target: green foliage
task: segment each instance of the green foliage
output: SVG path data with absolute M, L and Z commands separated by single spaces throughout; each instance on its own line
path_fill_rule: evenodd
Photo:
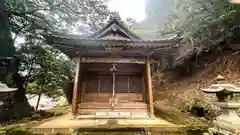
M 12 26 L 12 32 L 18 35 L 24 34 L 24 35 L 30 31 L 35 30 L 41 29 L 45 28 L 54 30 L 61 29 L 71 31 L 75 27 L 81 27 L 87 24 L 90 30 L 94 30 L 98 29 L 102 24 L 103 26 L 104 21 L 108 15 L 109 12 L 106 7 L 101 0 L 43 0 L 40 1 L 36 0 L 17 0 L 19 1 L 13 0 L 6 0 L 7 8 L 10 14 L 10 22 Z
M 26 46 L 27 43 L 24 44 L 19 51 L 22 54 L 25 61 L 22 62 L 21 71 L 26 72 L 30 82 L 31 82 L 27 87 L 27 92 L 34 94 L 36 94 L 40 92 L 41 91 L 44 93 L 52 94 L 50 90 L 57 90 L 62 88 L 65 81 L 71 79 L 72 73 L 71 66 L 71 62 L 64 56 L 60 54 L 60 52 L 45 44 L 40 41 L 39 43 L 35 44 L 36 43 L 31 44 L 28 46 Z
M 224 41 L 227 45 L 235 38 L 237 34 L 236 30 L 239 29 L 239 24 L 240 20 L 238 16 L 240 15 L 240 5 L 235 4 L 231 4 L 228 0 L 213 0 L 209 1 L 205 0 L 193 0 L 195 1 L 187 0 L 173 0 L 173 11 L 170 16 L 172 16 L 166 24 L 166 32 L 178 31 L 183 32 L 186 40 L 194 44 L 197 51 L 200 52 L 204 50 L 208 50 L 210 48 L 215 45 L 220 45 L 218 44 Z
M 69 32 L 78 30 L 82 34 L 87 34 L 91 32 L 99 29 L 103 25 L 105 20 L 109 13 L 108 9 L 106 7 L 101 0 L 68 0 L 70 1 L 62 0 L 44 0 L 40 1 L 36 0 L 6 0 L 6 6 L 7 10 L 10 14 L 9 18 L 11 26 L 11 31 L 15 34 L 14 41 L 18 36 L 23 36 L 26 41 L 22 44 L 17 45 L 17 50 L 22 56 L 21 62 L 20 71 L 24 73 L 25 84 L 27 92 L 36 94 L 37 93 L 46 93 L 50 95 L 58 93 L 58 94 L 62 94 L 55 90 L 57 90 L 62 88 L 65 81 L 72 79 L 72 71 L 71 69 L 73 64 L 69 60 L 69 59 L 58 51 L 46 44 L 45 45 L 44 39 L 41 34 L 42 30 L 55 31 L 62 31 Z M 30 80 L 30 84 L 28 84 Z
M 31 120 L 35 120 L 39 119 L 37 120 L 49 118 L 51 117 L 60 116 L 64 114 L 63 112 L 52 111 L 48 111 L 40 110 L 36 112 L 31 116 Z
M 4 134 L 11 135 L 15 135 L 19 134 L 26 135 L 32 135 L 28 132 L 27 132 L 26 128 L 21 127 L 18 125 L 16 126 L 15 124 L 14 126 L 2 127 L 0 129 L 0 134 L 6 135 Z
M 184 109 L 182 110 L 189 113 L 193 115 L 198 115 L 196 114 L 197 112 L 195 111 L 198 111 L 202 109 L 202 110 L 204 114 L 204 118 L 209 119 L 207 120 L 211 120 L 215 118 L 220 115 L 220 108 L 210 103 L 195 99 L 193 99 L 193 100 L 189 102 L 186 104 Z
M 56 90 L 62 87 L 63 82 L 68 79 L 71 79 L 72 74 L 70 61 L 58 51 L 44 43 L 44 39 L 41 34 L 42 30 L 55 31 L 63 31 L 68 32 L 73 30 L 78 31 L 82 34 L 87 34 L 98 29 L 103 25 L 105 20 L 109 13 L 108 9 L 101 0 L 0 0 L 0 55 L 7 56 L 12 56 L 16 51 L 13 42 L 18 37 L 25 37 L 25 43 L 16 45 L 17 52 L 22 55 L 21 61 L 15 62 L 14 83 L 19 88 L 16 94 L 15 99 L 17 103 L 15 111 L 17 115 L 26 110 L 27 101 L 25 94 L 26 87 L 29 81 L 32 83 L 28 88 L 28 92 L 35 93 L 41 93 L 43 92 L 51 95 L 56 94 Z M 18 66 L 21 72 L 25 73 L 22 78 L 18 73 Z M 14 37 L 12 41 L 11 31 Z M 22 65 L 19 67 L 19 63 Z M 48 93 L 52 91 L 54 93 Z M 26 115 L 24 114 L 20 116 Z
M 128 29 L 132 29 L 136 24 L 137 23 L 135 19 L 131 18 L 126 18 L 125 23 L 127 25 Z

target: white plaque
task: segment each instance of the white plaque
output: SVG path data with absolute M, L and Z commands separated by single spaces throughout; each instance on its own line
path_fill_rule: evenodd
M 120 116 L 129 117 L 131 116 L 131 113 L 129 112 L 120 112 Z
M 119 116 L 119 112 L 109 112 L 109 116 L 114 117 L 118 117 Z
M 96 116 L 101 116 L 99 117 L 103 116 L 106 116 L 106 112 L 96 112 Z

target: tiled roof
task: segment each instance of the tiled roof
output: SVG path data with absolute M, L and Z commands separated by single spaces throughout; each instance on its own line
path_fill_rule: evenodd
M 82 54 L 95 56 L 100 55 L 109 55 L 108 52 L 105 52 L 105 47 L 114 47 L 116 46 L 125 48 L 120 53 L 123 55 L 131 55 L 132 58 L 135 55 L 139 55 L 143 56 L 151 54 L 158 57 L 162 54 L 160 52 L 164 49 L 166 50 L 177 47 L 180 42 L 182 38 L 179 34 L 175 34 L 167 35 L 159 39 L 143 39 L 139 37 L 125 27 L 124 24 L 117 19 L 112 18 L 112 20 L 104 27 L 99 31 L 87 37 L 81 35 L 67 34 L 59 32 L 49 32 L 42 35 L 46 38 L 46 42 L 53 46 L 57 48 L 70 57 L 74 55 L 77 52 Z M 135 50 L 140 50 L 138 51 Z
M 67 40 L 71 40 L 86 41 L 84 42 L 89 41 L 90 44 L 92 41 L 96 41 L 101 42 L 101 41 L 118 42 L 123 42 L 125 41 L 130 43 L 130 42 L 138 44 L 137 43 L 170 43 L 179 42 L 182 38 L 182 36 L 174 35 L 172 37 L 168 36 L 164 37 L 160 39 L 145 39 L 147 40 L 139 39 L 131 39 L 119 37 L 113 37 L 109 36 L 101 38 L 97 38 L 97 39 L 89 37 L 82 38 L 82 37 L 78 35 L 68 34 L 59 33 L 53 32 L 55 33 L 50 33 L 44 34 L 44 35 L 47 40 L 47 41 L 60 40 L 66 39 Z M 81 42 L 78 43 L 81 44 Z

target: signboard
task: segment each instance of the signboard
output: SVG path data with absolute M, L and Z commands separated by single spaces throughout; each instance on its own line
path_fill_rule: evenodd
M 123 49 L 123 47 L 105 47 L 105 51 L 110 53 L 114 53 L 112 54 L 119 52 L 121 52 Z

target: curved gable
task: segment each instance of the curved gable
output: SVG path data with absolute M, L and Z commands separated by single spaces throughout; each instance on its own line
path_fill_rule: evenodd
M 90 38 L 99 39 L 106 39 L 127 40 L 140 40 L 142 39 L 135 34 L 129 30 L 128 29 L 123 23 L 120 18 L 115 16 L 116 17 L 111 17 L 109 23 L 107 25 L 97 32 L 91 35 Z

